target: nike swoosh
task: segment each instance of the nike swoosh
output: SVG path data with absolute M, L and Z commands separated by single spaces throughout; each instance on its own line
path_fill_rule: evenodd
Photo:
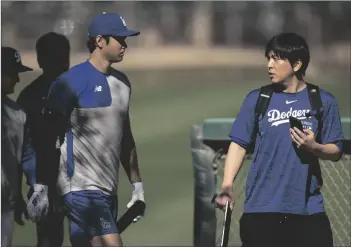
M 292 101 L 288 101 L 287 99 L 286 104 L 290 104 L 296 102 L 297 100 Z

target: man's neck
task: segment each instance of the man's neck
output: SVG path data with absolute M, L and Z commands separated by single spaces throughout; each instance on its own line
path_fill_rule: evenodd
M 50 81 L 56 79 L 59 75 L 63 73 L 64 71 L 47 70 L 43 70 L 42 76 L 45 78 L 46 78 Z
M 108 72 L 111 65 L 111 62 L 110 62 L 103 57 L 98 51 L 94 51 L 91 55 L 88 61 L 98 70 L 103 73 L 107 73 Z
M 1 102 L 3 105 L 3 102 L 7 100 L 8 98 L 9 100 L 9 98 L 8 94 L 3 91 L 1 93 Z
M 304 80 L 302 79 L 300 80 L 295 76 L 287 80 L 281 83 L 285 86 L 285 88 L 284 92 L 289 93 L 296 93 L 302 91 L 306 86 L 306 84 Z

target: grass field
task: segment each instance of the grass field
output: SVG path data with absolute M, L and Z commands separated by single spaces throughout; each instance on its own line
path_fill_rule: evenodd
M 125 246 L 192 246 L 193 224 L 193 170 L 191 162 L 190 140 L 189 133 L 191 124 L 200 123 L 206 118 L 215 117 L 234 117 L 238 112 L 241 102 L 247 93 L 261 84 L 268 83 L 267 77 L 264 71 L 251 71 L 228 69 L 223 68 L 215 70 L 179 71 L 126 71 L 132 83 L 132 93 L 131 118 L 134 135 L 137 143 L 141 172 L 145 184 L 147 209 L 146 216 L 138 223 L 130 227 L 122 236 Z M 350 115 L 350 85 L 345 80 L 344 83 L 323 86 L 337 96 L 340 106 L 341 114 L 346 116 Z M 35 226 L 28 221 L 24 227 L 16 226 L 14 238 L 14 246 L 34 246 L 36 242 Z M 127 181 L 125 172 L 121 169 L 119 192 L 119 215 L 123 212 L 131 194 L 131 187 Z M 19 91 L 30 81 L 39 75 L 33 72 L 22 76 L 22 81 L 17 87 L 17 93 L 12 97 L 16 98 Z M 65 235 L 64 245 L 69 246 L 68 234 Z M 313 83 L 324 84 L 323 81 Z M 25 192 L 27 187 L 23 186 Z

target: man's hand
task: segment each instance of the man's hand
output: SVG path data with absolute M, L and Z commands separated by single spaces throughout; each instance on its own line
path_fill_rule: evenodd
M 230 206 L 232 210 L 234 205 L 233 193 L 229 191 L 222 191 L 220 194 L 216 195 L 215 202 L 215 206 L 220 209 L 223 210 L 224 210 L 225 206 L 228 200 L 230 202 Z
M 137 200 L 141 200 L 141 201 L 145 202 L 144 195 L 143 183 L 141 182 L 137 182 L 132 184 L 133 188 L 132 197 L 130 201 L 127 205 L 127 208 L 130 208 Z M 134 223 L 138 221 L 143 215 L 139 215 L 141 216 L 137 216 L 133 221 Z
M 294 129 L 290 128 L 290 134 L 293 141 L 297 146 L 297 148 L 301 148 L 309 152 L 312 152 L 317 144 L 315 140 L 315 134 L 309 129 L 304 129 L 303 132 L 299 130 L 299 129 L 295 127 L 293 128 Z
M 35 222 L 39 222 L 42 218 L 43 217 L 47 215 L 49 207 L 48 192 L 48 186 L 40 184 L 34 184 L 33 187 L 33 191 L 34 191 L 29 200 L 27 205 L 27 209 L 29 217 L 29 218 Z
M 28 220 L 29 218 L 27 210 L 27 206 L 25 201 L 24 200 L 22 195 L 21 195 L 19 200 L 16 202 L 14 212 L 14 220 L 17 224 L 23 226 L 24 224 L 24 222 L 22 216 L 23 214 L 25 218 L 26 219 Z

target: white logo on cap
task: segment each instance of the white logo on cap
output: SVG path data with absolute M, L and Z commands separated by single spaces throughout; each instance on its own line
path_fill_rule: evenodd
M 126 27 L 126 23 L 124 19 L 120 16 L 120 18 L 124 26 Z
M 19 52 L 15 52 L 14 56 L 16 60 L 17 63 L 20 63 L 21 61 L 21 57 Z

